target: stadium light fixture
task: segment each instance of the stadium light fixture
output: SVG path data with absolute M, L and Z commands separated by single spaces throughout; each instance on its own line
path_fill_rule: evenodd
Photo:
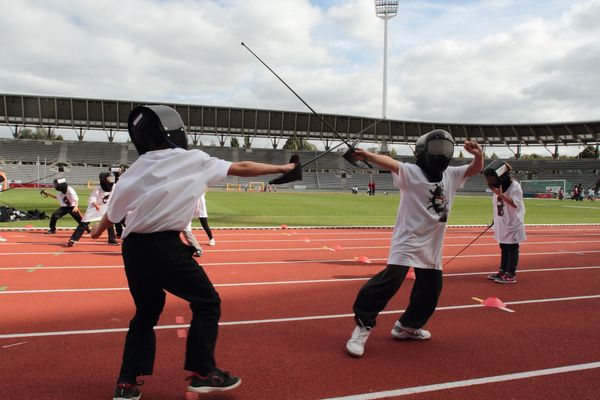
M 374 0 L 376 16 L 384 20 L 384 51 L 383 74 L 383 90 L 382 113 L 383 118 L 386 119 L 387 109 L 387 35 L 387 21 L 397 15 L 398 7 L 398 0 Z

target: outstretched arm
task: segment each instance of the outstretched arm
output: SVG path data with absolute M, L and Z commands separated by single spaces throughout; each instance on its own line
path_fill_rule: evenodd
M 105 213 L 99 223 L 95 225 L 92 227 L 91 236 L 94 240 L 100 237 L 104 231 L 110 227 L 113 223 L 108 218 L 106 213 Z
M 479 174 L 483 169 L 483 151 L 481 146 L 475 141 L 464 141 L 464 149 L 471 154 L 474 155 L 474 158 L 470 165 L 465 173 L 465 177 L 470 177 Z
M 232 176 L 249 177 L 271 174 L 286 173 L 292 170 L 297 166 L 293 163 L 282 165 L 277 165 L 253 162 L 251 161 L 244 161 L 242 162 L 236 162 L 232 163 L 228 171 L 228 175 Z
M 398 161 L 386 155 L 376 154 L 363 149 L 355 148 L 354 152 L 356 155 L 357 159 L 362 160 L 370 161 L 376 164 L 384 169 L 389 170 L 397 174 L 399 171 L 399 165 Z

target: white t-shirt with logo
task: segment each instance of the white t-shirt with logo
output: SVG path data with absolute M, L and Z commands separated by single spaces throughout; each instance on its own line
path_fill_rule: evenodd
M 85 222 L 99 221 L 106 212 L 111 192 L 107 192 L 103 190 L 101 186 L 97 186 L 93 192 L 89 196 L 87 208 L 82 221 Z M 98 205 L 100 209 L 96 209 L 94 204 Z
M 508 189 L 504 194 L 512 200 L 515 204 L 516 208 L 510 205 L 505 202 L 494 193 L 492 199 L 494 219 L 494 237 L 499 243 L 508 244 L 520 243 L 526 239 L 524 222 L 525 210 L 521 185 L 517 181 L 513 181 Z
M 67 193 L 58 192 L 56 197 L 61 207 L 72 207 L 77 208 L 78 204 L 78 196 L 75 190 L 71 186 L 67 186 Z
M 122 235 L 123 239 L 130 233 L 146 233 L 166 231 L 183 231 L 194 216 L 200 197 L 209 185 L 218 183 L 226 179 L 231 162 L 212 157 L 200 150 L 187 150 L 176 148 L 148 152 L 140 156 L 126 172 L 122 174 L 113 189 L 107 212 L 108 219 L 113 222 L 122 220 L 126 215 L 125 228 Z
M 457 190 L 463 186 L 466 179 L 465 175 L 468 165 L 457 167 L 448 167 L 443 173 L 442 182 L 430 183 L 421 168 L 414 164 L 399 162 L 399 174 L 392 173 L 394 186 L 400 190 L 400 203 L 397 216 L 397 220 L 391 242 L 388 263 L 427 269 L 442 269 L 442 246 L 449 213 Z

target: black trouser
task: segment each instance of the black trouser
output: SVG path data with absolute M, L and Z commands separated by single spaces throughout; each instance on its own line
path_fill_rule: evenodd
M 89 222 L 80 222 L 79 224 L 73 233 L 70 238 L 70 240 L 74 241 L 78 241 L 82 236 L 84 232 L 89 226 Z M 112 225 L 107 229 L 108 233 L 108 241 L 109 243 L 116 242 L 115 231 Z
M 145 234 L 130 233 L 123 242 L 122 249 L 125 268 L 130 291 L 136 306 L 136 312 L 129 325 L 129 330 L 126 337 L 123 357 L 119 380 L 134 383 L 136 376 L 152 374 L 156 348 L 156 340 L 153 328 L 157 323 L 165 302 L 166 291 L 188 301 L 193 312 L 187 339 L 184 369 L 204 375 L 216 369 L 214 354 L 218 330 L 218 323 L 220 316 L 220 298 L 205 272 L 191 256 L 197 249 L 182 243 L 179 232 L 169 231 Z
M 123 224 L 124 220 L 121 221 L 114 224 L 114 229 L 115 227 L 117 237 L 121 237 L 123 230 L 123 228 L 124 224 Z
M 376 317 L 386 306 L 389 301 L 399 289 L 410 267 L 388 264 L 386 268 L 369 280 L 359 291 L 353 307 L 357 324 L 372 327 L 376 326 Z M 411 293 L 409 305 L 399 320 L 403 326 L 417 329 L 424 326 L 435 310 L 442 288 L 442 270 L 415 268 L 415 281 Z
M 74 207 L 60 207 L 53 213 L 50 220 L 49 229 L 55 232 L 56 228 L 56 224 L 58 220 L 67 214 L 70 214 L 73 218 L 78 224 L 81 222 L 82 218 L 81 214 L 78 212 L 74 212 Z
M 509 244 L 505 244 L 501 243 L 499 244 L 501 251 L 501 259 L 500 272 L 507 274 L 512 277 L 516 274 L 518 264 L 519 254 L 519 243 Z
M 199 217 L 199 222 L 200 220 L 201 224 L 209 239 L 212 239 L 213 237 L 212 232 L 208 224 L 208 218 L 206 217 Z

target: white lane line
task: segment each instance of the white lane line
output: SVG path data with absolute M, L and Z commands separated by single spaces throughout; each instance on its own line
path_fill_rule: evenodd
M 269 261 L 233 262 L 205 263 L 199 264 L 203 267 L 219 267 L 226 266 L 228 267 L 242 265 L 275 265 L 279 264 L 283 265 L 294 264 L 327 263 L 344 262 L 349 262 L 356 263 L 355 258 L 348 258 L 346 259 L 321 259 L 291 260 Z M 520 253 L 520 257 L 529 256 L 552 255 L 562 255 L 573 254 L 580 255 L 600 253 L 600 250 L 569 251 L 563 250 L 553 252 L 544 252 Z M 45 266 L 43 270 L 64 269 L 110 269 L 123 268 L 123 265 L 114 265 L 112 266 Z M 498 254 L 494 254 L 486 253 L 487 254 L 460 255 L 454 258 L 460 259 L 489 257 L 498 257 Z M 0 267 L 0 271 L 15 270 L 30 270 L 32 267 Z M 387 258 L 370 258 L 371 261 L 387 261 Z M 451 255 L 441 257 L 444 259 L 454 257 Z
M 279 247 L 275 248 L 254 248 L 232 249 L 213 249 L 204 251 L 207 253 L 231 253 L 242 252 L 246 253 L 259 252 L 284 251 L 317 251 L 328 250 L 325 245 L 320 247 L 303 247 L 283 248 Z M 62 251 L 58 252 L 52 251 L 46 252 L 6 252 L 0 253 L 0 256 L 25 255 L 59 255 L 64 256 L 69 255 L 106 254 L 121 254 L 121 252 L 115 251 Z M 526 248 L 530 246 L 539 245 L 543 246 L 557 244 L 563 245 L 578 244 L 597 244 L 598 240 L 568 240 L 566 241 L 558 241 L 524 242 L 521 248 Z M 350 250 L 373 249 L 388 249 L 390 245 L 382 246 L 343 246 L 339 251 Z M 491 241 L 487 243 L 475 243 L 470 245 L 470 247 L 484 247 L 489 246 L 498 247 L 497 241 Z M 466 243 L 446 243 L 442 246 L 448 248 L 457 247 L 464 247 Z M 311 243 L 321 241 L 330 244 L 339 240 L 320 240 L 310 239 Z M 301 243 L 305 241 L 300 238 L 289 242 Z M 364 239 L 346 239 L 349 240 L 364 241 Z
M 17 346 L 28 343 L 25 341 L 26 342 L 21 342 L 8 345 L 1 346 L 4 348 L 2 349 L 4 349 Z
M 367 281 L 371 277 L 363 277 L 359 278 L 346 278 L 324 279 L 304 280 L 282 281 L 250 282 L 232 283 L 214 284 L 215 287 L 247 287 L 258 286 L 281 285 L 311 284 L 326 283 L 340 283 L 358 281 Z M 15 290 L 7 291 L 0 291 L 0 295 L 17 294 L 64 293 L 92 292 L 115 291 L 128 291 L 129 287 L 115 287 L 113 288 L 84 288 L 62 289 Z M 583 267 L 565 267 L 538 269 L 519 269 L 519 274 L 531 272 L 547 272 L 566 271 L 600 269 L 600 266 L 587 266 Z M 485 272 L 457 273 L 444 274 L 444 278 L 467 276 L 486 275 L 496 271 L 487 271 Z
M 600 368 L 600 362 L 592 362 L 590 363 L 578 364 L 552 368 L 500 375 L 491 376 L 473 379 L 420 386 L 385 391 L 366 393 L 340 397 L 327 398 L 322 400 L 370 400 L 379 399 L 445 390 L 501 382 L 507 382 L 522 379 L 559 374 Z
M 323 315 L 299 317 L 278 318 L 255 320 L 248 320 L 219 322 L 219 326 L 227 326 L 250 325 L 279 323 L 305 321 L 312 320 L 322 320 L 354 317 L 354 314 L 337 314 L 333 315 Z M 0 334 L 0 339 L 59 336 L 107 333 L 127 332 L 128 328 L 119 328 L 84 330 L 58 331 L 5 334 Z M 538 303 L 568 301 L 599 299 L 600 295 L 589 295 L 587 296 L 581 296 L 557 298 L 540 299 L 506 302 L 507 305 L 533 304 Z M 476 308 L 484 308 L 483 304 L 468 304 L 464 305 L 437 307 L 436 311 L 458 310 Z M 189 328 L 189 324 L 177 324 L 175 325 L 161 325 L 154 328 L 156 330 L 163 330 Z M 391 310 L 381 312 L 380 315 L 393 314 L 403 313 L 406 310 Z

